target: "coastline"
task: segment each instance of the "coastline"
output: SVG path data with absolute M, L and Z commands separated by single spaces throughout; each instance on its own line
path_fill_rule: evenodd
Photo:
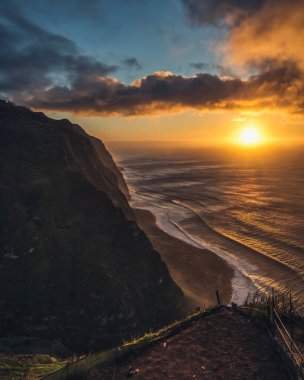
M 164 232 L 157 226 L 155 217 L 150 211 L 142 209 L 133 209 L 135 213 L 138 225 L 147 235 L 153 246 L 167 266 L 171 276 L 176 283 L 182 290 L 194 306 L 207 307 L 216 304 L 216 290 L 221 290 L 222 294 L 222 302 L 227 305 L 231 300 L 233 291 L 232 286 L 232 281 L 234 277 L 234 270 L 221 258 L 214 253 L 208 250 L 195 247 Z

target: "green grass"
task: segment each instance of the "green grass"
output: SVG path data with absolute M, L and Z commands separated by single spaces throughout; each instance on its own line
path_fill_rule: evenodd
M 0 355 L 0 379 L 7 380 L 28 379 L 37 379 L 47 374 L 55 371 L 65 366 L 67 361 L 61 361 L 53 356 L 36 354 L 37 355 L 16 355 L 12 356 Z
M 166 334 L 186 323 L 191 321 L 205 313 L 205 310 L 201 311 L 198 311 L 191 314 L 184 318 L 184 319 L 176 321 L 171 324 L 164 327 L 158 330 L 148 332 L 142 336 L 133 339 L 129 341 L 124 342 L 122 347 L 128 347 L 128 346 L 140 344 L 145 342 L 149 342 L 155 339 L 162 337 Z

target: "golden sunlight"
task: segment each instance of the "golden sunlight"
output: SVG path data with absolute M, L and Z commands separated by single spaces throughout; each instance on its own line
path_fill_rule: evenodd
M 240 136 L 239 135 L 239 140 L 242 144 L 247 145 L 255 145 L 261 142 L 261 137 L 259 132 L 257 128 L 252 126 L 248 127 L 247 127 L 242 130 Z

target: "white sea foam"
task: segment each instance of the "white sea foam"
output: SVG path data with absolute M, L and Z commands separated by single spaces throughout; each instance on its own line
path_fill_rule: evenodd
M 191 235 L 176 222 L 170 219 L 168 215 L 168 210 L 169 206 L 160 206 L 155 204 L 153 200 L 146 195 L 144 196 L 137 192 L 132 192 L 131 204 L 135 208 L 142 208 L 151 212 L 155 217 L 157 226 L 168 234 L 193 246 L 200 249 L 206 249 L 214 253 L 226 261 L 233 270 L 234 272 L 234 276 L 232 280 L 232 286 L 233 292 L 231 302 L 235 302 L 239 304 L 242 304 L 246 297 L 249 291 L 256 289 L 248 274 L 248 272 L 252 273 L 256 271 L 257 267 L 245 262 L 240 263 L 238 259 L 229 253 L 203 240 Z M 186 212 L 181 213 L 179 209 L 179 217 L 181 220 L 187 217 Z

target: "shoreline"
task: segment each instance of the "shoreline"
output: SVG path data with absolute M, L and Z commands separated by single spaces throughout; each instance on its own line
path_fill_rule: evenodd
M 232 282 L 235 276 L 234 270 L 228 265 L 226 261 L 214 253 L 206 249 L 195 247 L 166 233 L 157 226 L 155 217 L 149 210 L 133 208 L 139 227 L 146 233 L 154 249 L 158 252 L 165 263 L 173 280 L 181 289 L 194 306 L 203 307 L 208 307 L 217 303 L 216 298 L 216 290 L 222 291 L 222 301 L 224 305 L 230 303 L 233 295 Z

